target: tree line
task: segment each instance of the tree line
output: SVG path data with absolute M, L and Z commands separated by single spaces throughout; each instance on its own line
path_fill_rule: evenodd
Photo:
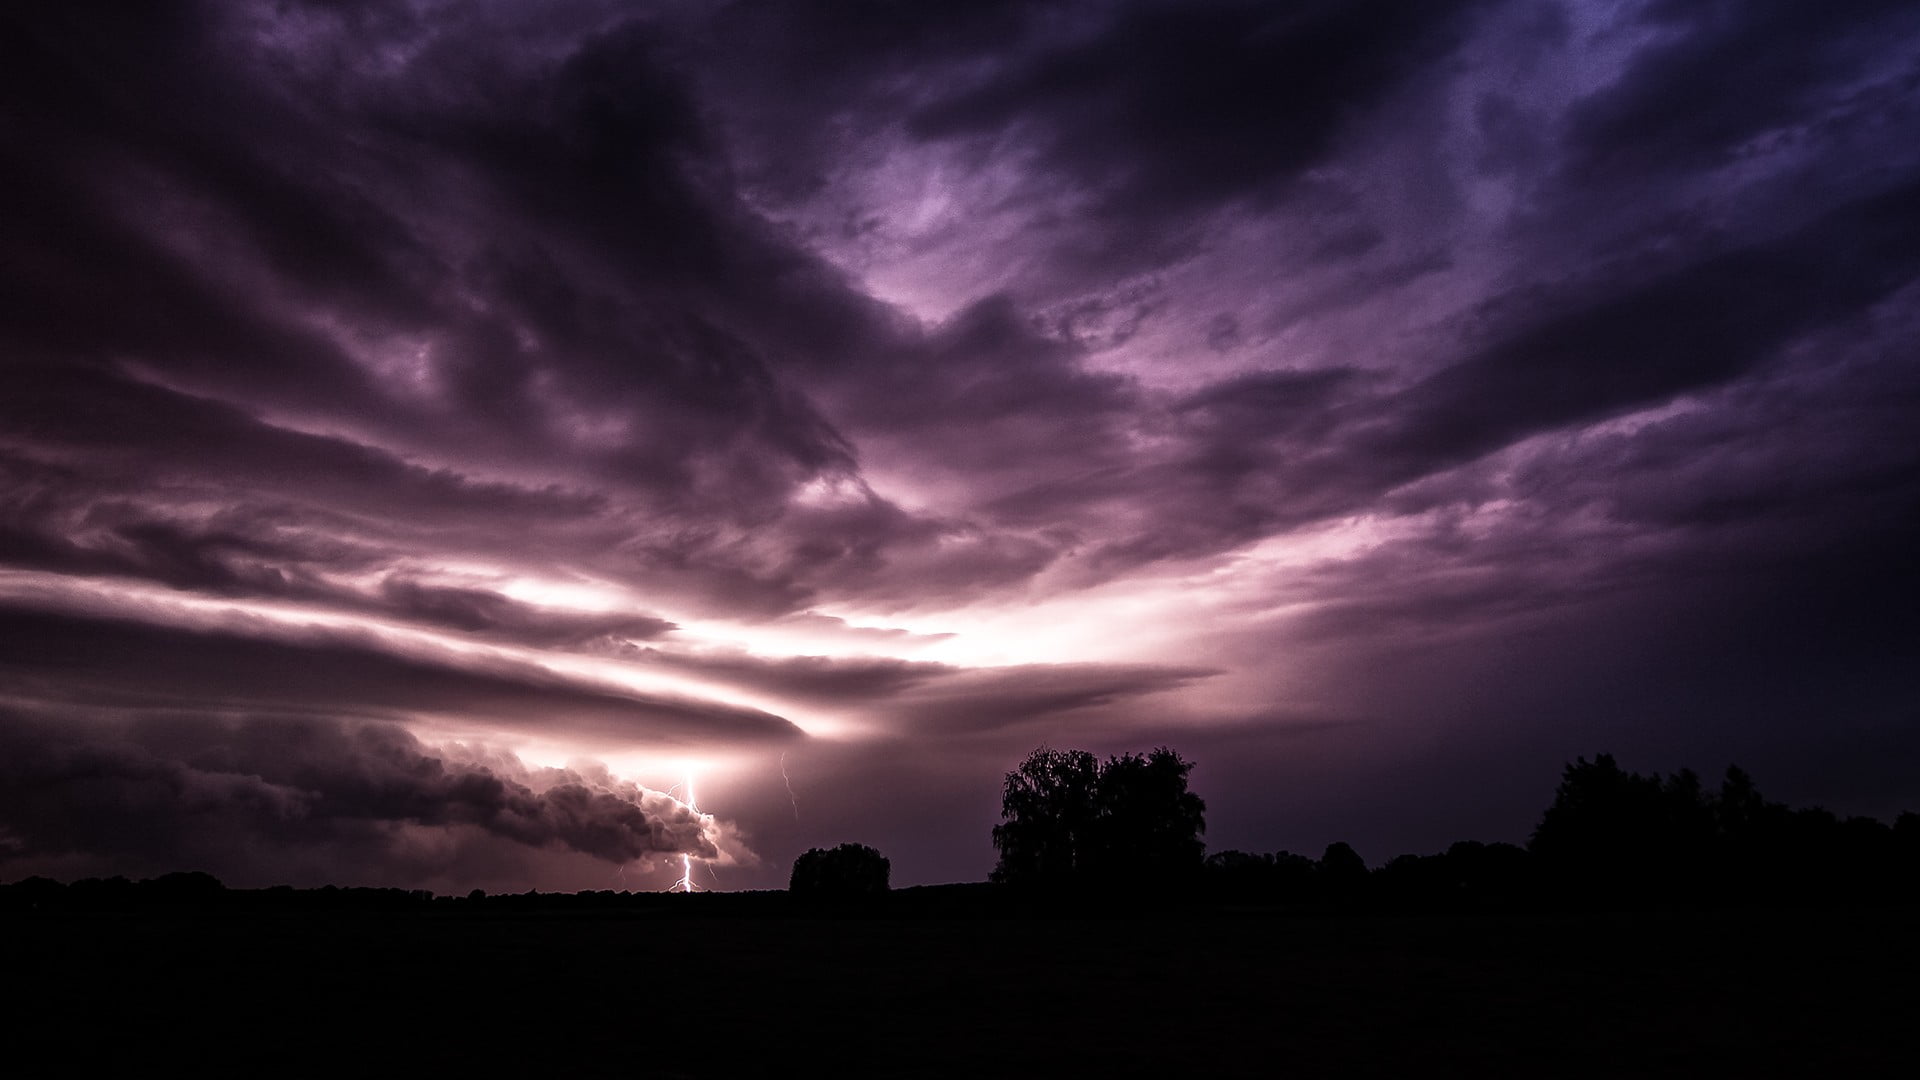
M 1100 762 L 1085 751 L 1036 750 L 1005 778 L 993 881 L 1036 892 L 1090 896 L 1190 896 L 1214 902 L 1318 910 L 1491 910 L 1550 907 L 1715 905 L 1827 902 L 1909 902 L 1920 895 L 1920 816 L 1908 811 L 1890 825 L 1868 817 L 1840 817 L 1820 808 L 1795 809 L 1763 798 L 1748 773 L 1731 766 L 1716 790 L 1687 768 L 1666 776 L 1628 772 L 1607 754 L 1567 764 L 1554 798 L 1525 845 L 1461 841 L 1434 855 L 1400 855 L 1374 870 L 1348 843 L 1334 842 L 1316 858 L 1294 853 L 1204 852 L 1204 803 L 1186 788 L 1192 764 L 1164 746 L 1146 755 L 1119 755 Z
M 1193 764 L 1168 747 L 1099 759 L 1089 752 L 1041 747 L 1004 776 L 1000 822 L 991 831 L 998 858 L 989 883 L 919 889 L 913 901 L 887 900 L 890 909 L 923 911 L 1008 910 L 1008 901 L 1065 899 L 1077 904 L 1198 903 L 1295 911 L 1488 911 L 1561 908 L 1886 902 L 1909 903 L 1920 897 L 1920 815 L 1904 812 L 1893 824 L 1769 801 L 1744 771 L 1731 766 L 1715 788 L 1686 768 L 1667 776 L 1628 772 L 1607 754 L 1567 764 L 1552 801 L 1524 845 L 1462 841 L 1432 855 L 1401 855 L 1374 869 L 1346 842 L 1333 842 L 1317 857 L 1287 852 L 1205 851 L 1205 802 L 1187 786 Z M 229 890 L 209 875 L 188 871 L 139 882 L 88 878 L 68 886 L 40 877 L 0 886 L 0 910 L 222 909 L 227 910 L 534 910 L 652 906 L 672 911 L 691 903 L 749 914 L 773 911 L 782 901 L 780 893 L 674 896 L 616 892 L 438 896 L 423 890 L 349 888 Z M 802 904 L 872 906 L 890 894 L 890 861 L 872 846 L 850 843 L 807 851 L 795 860 L 786 896 Z

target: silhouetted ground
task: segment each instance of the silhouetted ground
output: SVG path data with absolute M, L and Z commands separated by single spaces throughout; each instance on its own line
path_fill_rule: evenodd
M 1681 1075 L 1908 1075 L 1920 940 L 1914 909 L 1877 909 L 1551 915 L 1318 918 L 1222 913 L 1116 918 L 851 918 L 701 914 L 697 895 L 683 904 L 550 912 L 447 908 L 414 912 L 0 913 L 0 967 L 9 1061 L 40 1055 L 60 1071 L 160 1065 L 261 1075 L 401 1071 L 710 1077 L 755 1076 Z

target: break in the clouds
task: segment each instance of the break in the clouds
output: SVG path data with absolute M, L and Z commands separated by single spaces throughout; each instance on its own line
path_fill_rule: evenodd
M 724 886 L 778 883 L 793 852 L 848 839 L 882 843 L 904 881 L 979 877 L 999 775 L 1033 745 L 1182 749 L 1223 846 L 1312 849 L 1342 837 L 1376 857 L 1459 838 L 1520 839 L 1564 759 L 1607 749 L 1646 769 L 1740 761 L 1782 796 L 1865 812 L 1916 805 L 1914 550 L 1920 511 L 1920 16 L 1908 4 L 1502 2 L 905 4 L 392 2 L 237 4 L 15 4 L 0 20 L 0 673 L 4 871 L 206 868 L 243 884 L 282 879 L 656 888 L 682 853 L 721 864 Z

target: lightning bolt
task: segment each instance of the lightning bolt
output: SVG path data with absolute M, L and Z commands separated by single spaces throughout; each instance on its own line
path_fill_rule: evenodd
M 678 799 L 692 812 L 699 813 L 693 785 L 693 778 L 690 774 L 686 779 L 669 787 L 666 792 L 671 797 L 675 792 L 684 790 L 685 794 Z
M 668 887 L 667 891 L 672 892 L 677 891 L 689 893 L 700 891 L 699 887 L 692 881 L 691 856 L 683 852 L 682 857 L 683 871 L 681 877 Z
M 797 805 L 797 801 L 787 769 L 786 760 L 786 752 L 782 751 L 779 761 L 782 777 L 789 795 L 796 823 L 800 820 Z
M 665 891 L 691 893 L 703 890 L 693 881 L 692 858 L 690 854 L 682 853 L 682 875 Z M 690 812 L 699 815 L 692 776 L 688 775 L 684 781 L 668 789 L 669 796 L 676 790 L 685 791 L 681 801 Z M 712 867 L 708 866 L 709 874 L 713 874 Z

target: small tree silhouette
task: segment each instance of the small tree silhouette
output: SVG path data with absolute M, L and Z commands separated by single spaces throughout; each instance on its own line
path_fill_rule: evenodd
M 1317 864 L 1317 877 L 1324 900 L 1338 907 L 1347 907 L 1358 903 L 1367 891 L 1369 871 L 1364 859 L 1346 842 L 1335 841 L 1327 847 Z
M 855 843 L 844 843 L 833 849 L 810 849 L 795 859 L 788 890 L 795 895 L 821 897 L 863 896 L 888 892 L 891 862 L 874 848 Z

